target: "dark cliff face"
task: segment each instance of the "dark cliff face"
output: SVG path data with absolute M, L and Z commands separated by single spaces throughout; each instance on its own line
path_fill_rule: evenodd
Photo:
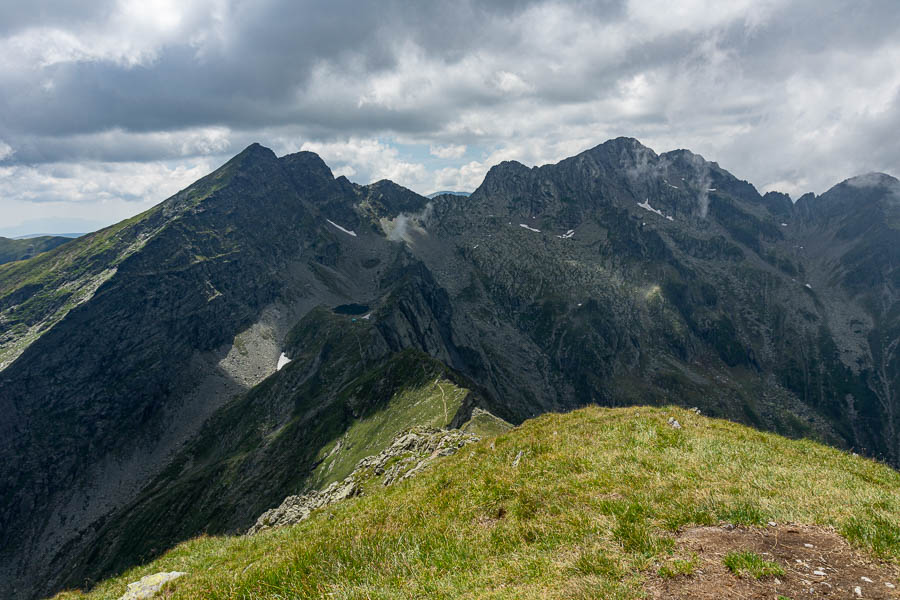
M 12 499 L 0 508 L 4 592 L 28 596 L 90 581 L 158 553 L 176 541 L 203 532 L 240 531 L 283 497 L 309 486 L 319 451 L 380 402 L 378 394 L 355 393 L 373 378 L 400 389 L 405 382 L 384 374 L 440 368 L 476 391 L 470 400 L 511 421 L 588 404 L 678 403 L 791 435 L 808 435 L 900 463 L 898 399 L 898 201 L 896 179 L 866 175 L 794 204 L 784 194 L 759 195 L 752 185 L 685 149 L 659 155 L 630 138 L 618 138 L 555 165 L 532 168 L 512 162 L 495 166 L 471 197 L 440 195 L 430 201 L 388 181 L 361 187 L 333 174 L 317 155 L 304 152 L 280 158 L 259 145 L 251 146 L 220 169 L 143 215 L 25 262 L 0 267 L 0 410 L 12 417 L 0 424 L 0 496 Z M 295 361 L 275 372 L 280 352 Z

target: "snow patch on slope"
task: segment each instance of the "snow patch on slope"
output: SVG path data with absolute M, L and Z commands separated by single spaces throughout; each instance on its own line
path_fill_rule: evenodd
M 638 206 L 650 212 L 652 212 L 670 221 L 674 221 L 674 217 L 666 215 L 660 210 L 652 207 L 649 202 L 649 198 L 643 203 L 638 203 Z
M 357 234 L 353 231 L 346 229 L 343 227 L 335 223 L 329 219 L 326 219 L 327 222 L 339 230 L 351 236 L 356 237 L 357 237 Z

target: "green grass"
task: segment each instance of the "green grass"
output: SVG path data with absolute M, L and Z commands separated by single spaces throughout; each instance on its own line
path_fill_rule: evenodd
M 681 576 L 691 576 L 699 566 L 699 560 L 695 555 L 688 559 L 674 559 L 667 561 L 659 568 L 657 572 L 660 577 L 667 578 L 675 578 Z
M 183 543 L 153 562 L 101 583 L 84 598 L 113 599 L 123 594 L 126 584 L 152 572 L 178 570 L 190 573 L 171 585 L 172 598 L 250 599 L 321 598 L 642 598 L 644 581 L 661 565 L 676 575 L 692 569 L 674 554 L 674 531 L 684 526 L 724 522 L 751 525 L 765 520 L 833 526 L 865 553 L 900 565 L 900 474 L 880 464 L 805 440 L 791 440 L 674 408 L 590 408 L 562 415 L 548 413 L 509 432 L 468 447 L 406 482 L 323 509 L 298 525 L 249 537 L 202 537 Z M 684 427 L 675 431 L 665 423 L 673 415 Z M 79 591 L 60 594 L 59 600 L 81 598 Z
M 734 574 L 740 577 L 751 576 L 757 579 L 778 576 L 783 576 L 785 572 L 784 568 L 774 562 L 765 560 L 759 555 L 750 551 L 737 551 L 728 553 L 723 559 L 723 564 Z
M 488 412 L 475 408 L 472 413 L 470 420 L 460 427 L 462 430 L 473 433 L 480 437 L 495 436 L 506 432 L 511 428 L 510 424 Z
M 68 238 L 57 236 L 41 236 L 27 239 L 12 239 L 0 237 L 0 264 L 16 261 L 33 257 L 41 253 L 52 249 L 62 244 L 71 242 L 72 240 Z
M 317 460 L 318 465 L 310 481 L 313 487 L 321 487 L 333 481 L 341 480 L 351 473 L 361 459 L 378 453 L 389 445 L 397 435 L 412 425 L 441 428 L 449 425 L 469 391 L 437 375 L 417 386 L 403 389 L 393 395 L 387 403 L 376 411 L 354 422 L 341 437 L 321 450 Z

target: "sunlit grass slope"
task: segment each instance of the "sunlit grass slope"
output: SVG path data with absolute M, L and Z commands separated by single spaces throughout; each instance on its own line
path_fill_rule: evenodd
M 771 521 L 831 525 L 869 555 L 900 563 L 900 474 L 880 464 L 808 441 L 791 440 L 673 408 L 591 409 L 539 417 L 510 432 L 469 447 L 405 483 L 329 507 L 299 525 L 251 537 L 201 538 L 182 544 L 159 559 L 98 585 L 86 598 L 118 598 L 129 582 L 151 573 L 176 570 L 190 573 L 169 585 L 172 598 L 636 598 L 642 595 L 643 578 L 663 563 L 673 548 L 672 532 L 687 525 L 726 522 L 756 526 Z M 682 423 L 682 430 L 667 425 L 670 415 Z M 58 598 L 82 598 L 77 591 Z

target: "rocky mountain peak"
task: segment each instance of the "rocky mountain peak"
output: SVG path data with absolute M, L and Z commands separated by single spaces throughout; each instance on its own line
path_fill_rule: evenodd
M 490 193 L 495 193 L 515 187 L 528 178 L 531 171 L 528 167 L 517 161 L 512 160 L 510 161 L 504 161 L 492 167 L 486 175 L 481 185 L 475 192 Z
M 648 153 L 656 157 L 656 153 L 650 148 L 645 146 L 637 139 L 630 137 L 620 137 L 608 140 L 586 151 L 585 153 L 592 154 L 599 154 L 613 152 L 625 152 Z
M 605 142 L 586 151 L 566 161 L 595 163 L 607 169 L 627 169 L 640 168 L 657 164 L 659 157 L 653 150 L 643 145 L 636 139 L 628 137 L 619 137 Z
M 272 150 L 256 142 L 254 142 L 229 161 L 226 165 L 233 164 L 245 167 L 254 164 L 270 162 L 278 159 Z
M 820 201 L 827 201 L 831 198 L 845 199 L 854 203 L 877 201 L 884 199 L 895 201 L 900 201 L 900 181 L 893 177 L 883 173 L 871 172 L 846 179 L 833 187 L 819 197 Z
M 374 209 L 377 216 L 388 216 L 393 217 L 401 213 L 416 213 L 424 210 L 428 202 L 427 198 L 389 180 L 385 179 L 362 187 L 367 202 Z
M 841 183 L 860 188 L 881 188 L 896 189 L 900 188 L 900 180 L 890 175 L 879 172 L 872 172 L 849 178 Z
M 319 155 L 313 152 L 307 151 L 302 151 L 295 153 L 286 155 L 277 160 L 295 177 L 313 178 L 325 181 L 330 181 L 334 179 L 332 171 Z
M 882 173 L 869 173 L 847 179 L 836 185 L 811 202 L 812 212 L 820 219 L 851 219 L 858 222 L 862 220 L 869 223 L 884 222 L 886 218 L 890 220 L 900 207 L 900 181 L 889 175 Z

